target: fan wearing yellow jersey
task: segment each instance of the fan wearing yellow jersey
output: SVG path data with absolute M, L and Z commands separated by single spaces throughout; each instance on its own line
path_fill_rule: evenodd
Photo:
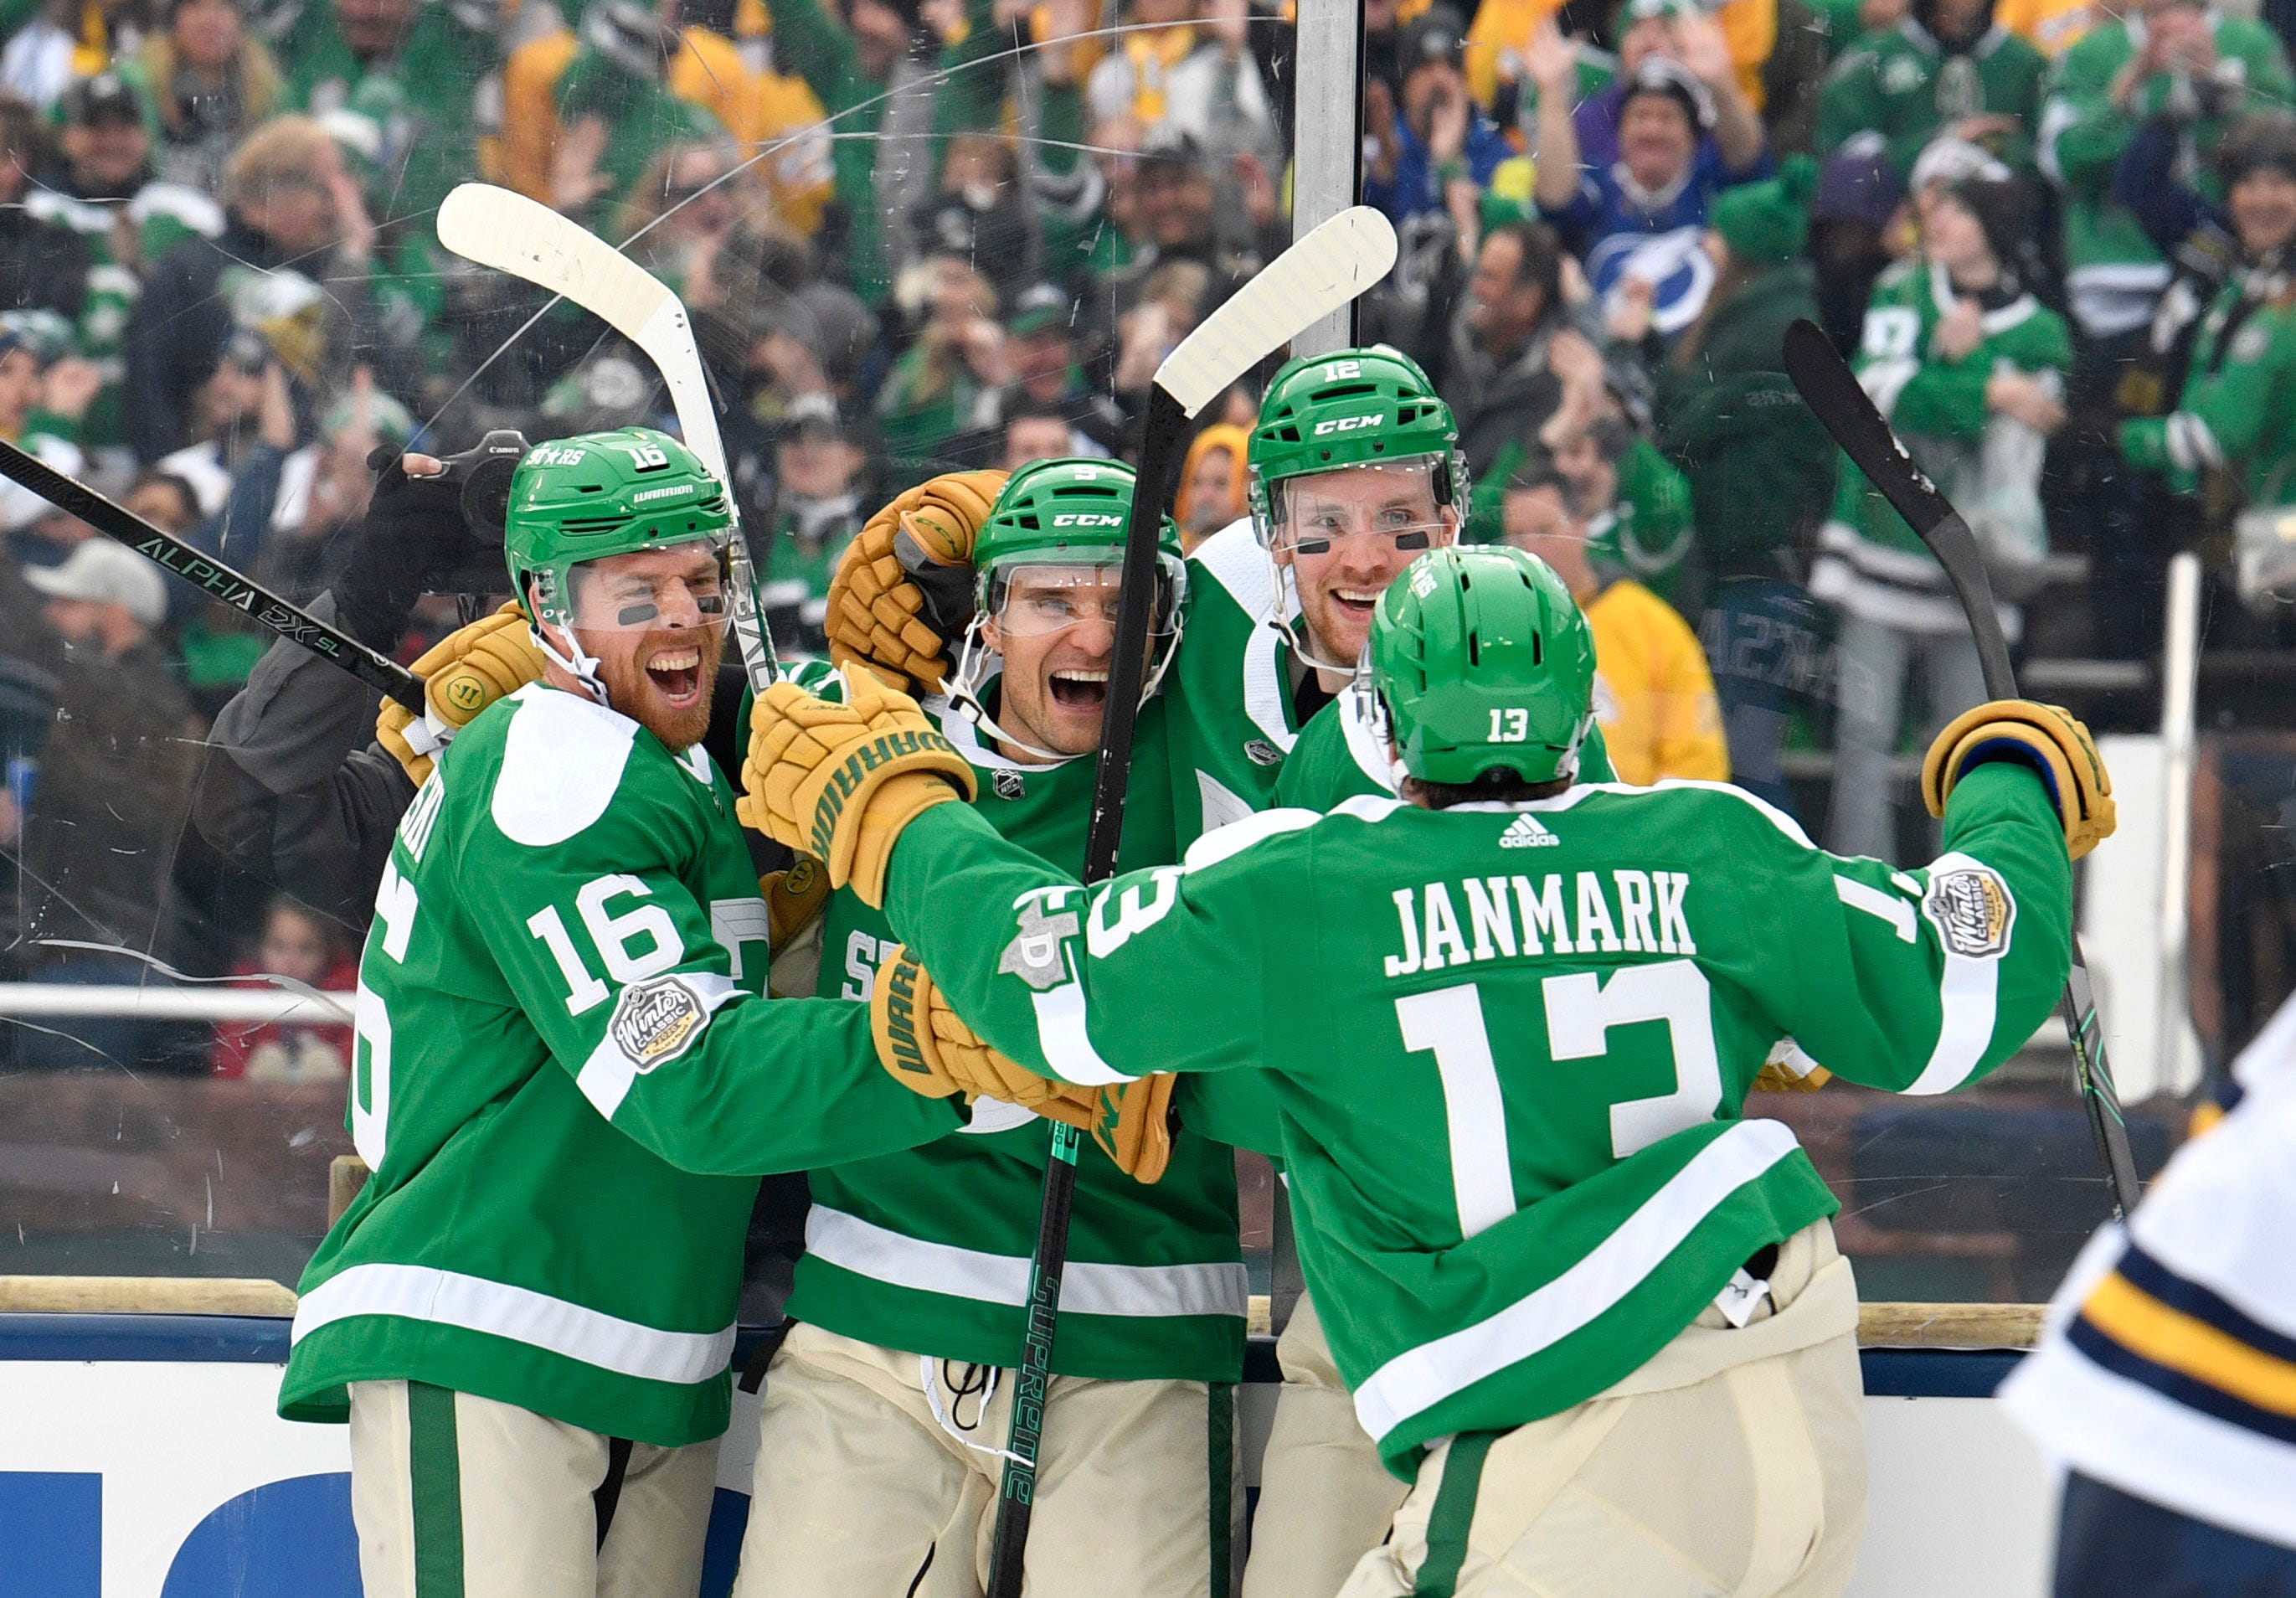
M 1612 533 L 1617 521 L 1609 510 L 1594 507 L 1562 473 L 1549 465 L 1515 478 L 1503 503 L 1506 541 L 1544 559 L 1562 577 L 1587 618 L 1595 647 L 1595 710 L 1620 779 L 1644 787 L 1666 778 L 1728 780 L 1728 754 L 1710 672 L 1698 639 L 1683 617 L 1656 594 L 1626 576 Z

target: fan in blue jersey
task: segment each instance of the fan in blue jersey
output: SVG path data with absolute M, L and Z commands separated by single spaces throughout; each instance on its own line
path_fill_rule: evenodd
M 1726 186 L 1766 177 L 1772 168 L 1759 119 L 1736 86 L 1726 49 L 1717 32 L 1691 34 L 1685 61 L 1652 54 L 1636 69 L 1619 102 L 1616 160 L 1603 165 L 1582 166 L 1569 93 L 1576 79 L 1576 52 L 1549 26 L 1533 39 L 1529 66 L 1541 85 L 1536 199 L 1543 213 L 1585 263 L 1589 281 L 1611 309 L 1647 298 L 1650 327 L 1669 335 L 1696 317 L 1712 287 L 1713 265 L 1697 248 L 1713 196 Z

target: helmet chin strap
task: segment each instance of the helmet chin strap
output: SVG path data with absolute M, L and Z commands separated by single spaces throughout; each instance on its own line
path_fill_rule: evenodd
M 999 743 L 1010 745 L 1047 762 L 1059 762 L 1076 757 L 1041 748 L 1008 732 L 991 716 L 980 695 L 989 675 L 988 665 L 992 658 L 1001 663 L 1001 654 L 987 646 L 981 637 L 981 619 L 976 616 L 967 628 L 964 646 L 947 693 L 950 703 L 958 712 Z
M 562 654 L 554 647 L 542 623 L 529 623 L 529 630 L 537 646 L 548 660 L 571 676 L 603 706 L 612 710 L 609 693 L 596 671 L 603 663 L 601 659 L 584 651 L 571 625 L 553 624 L 564 633 L 571 654 Z
M 1269 624 L 1279 633 L 1297 659 L 1319 671 L 1351 675 L 1357 671 L 1357 662 L 1341 663 L 1323 658 L 1309 643 L 1314 629 L 1308 622 L 1299 599 L 1296 580 L 1292 566 L 1276 561 L 1272 548 L 1267 554 L 1274 578 L 1276 605 Z
M 977 615 L 968 626 L 959 659 L 949 680 L 947 696 L 953 707 L 998 742 L 1009 745 L 1048 762 L 1060 762 L 1084 757 L 1042 749 L 1004 729 L 989 713 L 980 694 L 989 676 L 989 663 L 993 659 L 1001 664 L 1001 653 L 987 646 L 981 636 L 982 618 Z M 1157 691 L 1175 654 L 1178 638 L 1175 632 L 1152 667 L 1140 692 L 1143 704 Z

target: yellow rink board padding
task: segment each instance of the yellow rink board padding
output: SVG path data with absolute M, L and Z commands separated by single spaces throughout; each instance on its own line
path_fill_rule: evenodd
M 140 1314 L 292 1315 L 298 1300 L 291 1289 L 268 1280 L 137 1277 L 18 1276 L 0 1276 L 0 1313 Z M 2011 1304 L 1874 1302 L 1861 1306 L 1859 1341 L 1865 1347 L 2018 1349 L 2032 1347 L 2038 1333 L 2044 1306 Z M 1253 1295 L 1250 1301 L 1250 1331 L 1258 1337 L 1270 1334 L 1268 1297 Z

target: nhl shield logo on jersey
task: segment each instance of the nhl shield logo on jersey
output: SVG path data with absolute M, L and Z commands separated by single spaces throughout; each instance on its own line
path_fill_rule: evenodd
M 1997 958 L 2007 949 L 2015 905 L 2004 880 L 1990 868 L 1974 865 L 1941 872 L 1934 876 L 1923 906 L 1950 952 L 1972 959 Z
M 1283 764 L 1284 755 L 1273 744 L 1264 739 L 1254 738 L 1244 744 L 1243 752 L 1249 761 L 1259 767 L 1273 767 Z
M 701 1002 L 688 986 L 671 976 L 632 984 L 622 991 L 609 1026 L 609 1034 L 642 1075 L 682 1056 L 698 1038 L 707 1017 Z
M 1024 775 L 1017 770 L 999 769 L 992 774 L 991 784 L 993 791 L 998 798 L 1008 801 L 1018 801 L 1025 795 L 1026 785 Z

